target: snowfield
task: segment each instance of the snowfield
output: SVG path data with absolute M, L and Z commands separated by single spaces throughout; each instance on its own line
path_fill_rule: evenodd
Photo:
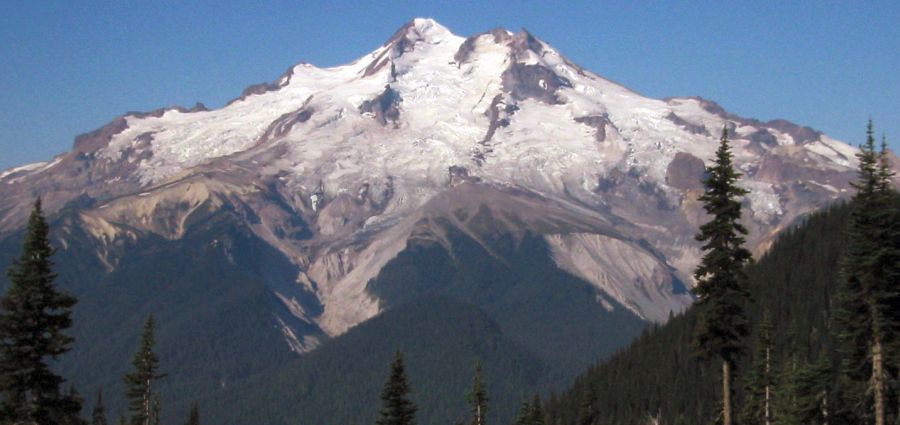
M 472 211 L 506 202 L 505 214 L 522 216 L 509 228 L 541 234 L 560 268 L 595 286 L 598 302 L 610 309 L 620 305 L 648 321 L 661 322 L 690 304 L 691 271 L 700 253 L 692 237 L 704 216 L 697 202 L 703 162 L 711 160 L 723 128 L 730 129 L 737 166 L 744 174 L 740 185 L 749 189 L 745 212 L 753 248 L 765 247 L 775 233 L 806 213 L 845 194 L 855 166 L 855 148 L 813 130 L 782 121 L 765 123 L 728 114 L 714 103 L 700 98 L 649 99 L 576 65 L 532 34 L 499 29 L 467 38 L 458 36 L 431 19 L 415 19 L 379 48 L 346 65 L 324 69 L 308 64 L 296 65 L 274 84 L 249 92 L 221 109 L 206 111 L 166 110 L 156 114 L 132 114 L 89 139 L 96 147 L 77 149 L 50 162 L 27 165 L 0 173 L 0 189 L 11 203 L 26 199 L 30 190 L 44 190 L 48 209 L 54 212 L 83 195 L 97 202 L 82 215 L 102 244 L 143 231 L 177 239 L 191 214 L 205 207 L 248 211 L 253 231 L 297 264 L 297 287 L 274 291 L 291 314 L 332 337 L 378 314 L 383 308 L 366 284 L 406 246 L 421 220 L 439 212 L 448 216 L 469 203 Z M 304 335 L 279 318 L 286 341 L 298 354 L 314 349 L 321 342 L 316 336 Z M 456 190 L 485 199 L 435 203 L 435 198 L 461 185 L 490 187 L 493 192 Z M 8 231 L 23 222 L 23 208 L 8 208 L 0 219 L 0 227 Z M 304 291 L 313 292 L 322 314 L 313 314 L 299 300 Z M 288 236 L 300 220 L 312 234 L 305 239 Z M 153 220 L 157 214 L 178 211 L 170 221 Z

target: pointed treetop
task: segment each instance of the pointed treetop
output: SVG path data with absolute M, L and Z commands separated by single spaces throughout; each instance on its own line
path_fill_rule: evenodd
M 39 198 L 34 205 L 23 242 L 21 255 L 15 259 L 7 272 L 9 284 L 0 300 L 0 357 L 0 410 L 5 414 L 4 423 L 20 423 L 43 422 L 47 417 L 62 418 L 73 423 L 80 423 L 81 400 L 71 387 L 67 394 L 62 387 L 66 379 L 52 372 L 51 363 L 70 350 L 74 339 L 65 332 L 72 326 L 71 311 L 77 300 L 56 288 L 52 261 L 53 249 L 48 238 L 49 230 L 41 209 Z
M 124 376 L 126 387 L 126 396 L 129 400 L 129 410 L 131 414 L 130 422 L 134 425 L 151 425 L 158 419 L 157 412 L 159 408 L 154 397 L 156 394 L 153 387 L 155 381 L 167 376 L 159 372 L 159 359 L 154 350 L 155 341 L 154 332 L 154 319 L 152 313 L 147 320 L 141 338 L 141 344 L 132 361 L 134 371 Z
M 545 425 L 544 413 L 543 412 L 541 400 L 538 394 L 534 394 L 530 407 L 529 421 L 529 425 Z
M 383 388 L 381 396 L 382 404 L 382 408 L 380 412 L 380 416 L 377 421 L 377 425 L 415 425 L 415 414 L 417 409 L 413 402 L 409 400 L 408 396 L 411 391 L 411 387 L 407 379 L 403 359 L 402 353 L 398 350 L 395 354 L 391 365 L 391 369 L 389 377 Z
M 472 425 L 485 425 L 485 420 L 488 409 L 488 404 L 489 398 L 487 394 L 486 386 L 482 377 L 482 369 L 480 363 L 476 362 L 474 367 L 475 371 L 474 376 L 472 390 L 467 396 L 468 401 L 471 403 Z
M 864 200 L 869 198 L 879 187 L 879 161 L 875 146 L 874 128 L 871 118 L 867 124 L 866 137 L 865 142 L 859 147 L 859 151 L 856 155 L 859 161 L 858 172 L 858 181 L 850 183 L 858 191 L 854 198 Z
M 695 343 L 700 354 L 705 356 L 716 355 L 730 363 L 743 349 L 742 339 L 748 333 L 747 322 L 742 305 L 750 298 L 745 286 L 744 265 L 752 259 L 750 252 L 743 246 L 747 229 L 741 222 L 741 198 L 749 192 L 737 184 L 741 174 L 736 171 L 733 164 L 726 125 L 723 131 L 713 164 L 706 167 L 707 175 L 703 182 L 705 191 L 699 198 L 710 220 L 702 225 L 695 239 L 703 244 L 701 248 L 704 254 L 694 273 L 697 283 L 693 292 L 698 296 L 697 305 L 703 309 L 702 319 L 696 330 Z
M 892 169 L 889 156 L 889 149 L 887 145 L 886 136 L 882 134 L 882 138 L 879 155 L 879 167 L 878 171 L 879 189 L 885 191 L 892 188 L 892 180 L 896 173 Z

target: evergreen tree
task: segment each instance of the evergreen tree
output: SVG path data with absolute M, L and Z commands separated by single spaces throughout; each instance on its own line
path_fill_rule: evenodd
M 876 265 L 887 288 L 895 293 L 900 291 L 900 197 L 893 183 L 895 173 L 891 168 L 886 140 L 883 136 L 881 145 L 879 170 L 880 190 L 885 206 L 884 210 L 880 211 L 876 218 L 883 232 L 883 238 L 882 249 L 879 255 L 880 261 Z M 900 335 L 895 333 L 887 348 L 890 352 L 890 356 L 886 356 L 885 360 L 889 365 L 889 371 L 893 374 L 894 378 L 891 383 L 891 392 L 897 403 L 894 410 L 894 423 L 900 423 Z M 887 302 L 892 304 L 887 310 L 892 313 L 891 321 L 895 324 L 900 324 L 900 297 L 895 297 Z
M 857 191 L 848 226 L 848 247 L 841 264 L 841 279 L 840 308 L 835 317 L 841 329 L 846 380 L 857 383 L 844 393 L 850 408 L 860 420 L 865 419 L 870 411 L 876 425 L 885 425 L 887 365 L 885 349 L 897 344 L 897 335 L 900 325 L 897 309 L 900 304 L 900 292 L 897 279 L 900 274 L 900 232 L 897 228 L 899 219 L 889 182 L 891 175 L 885 152 L 880 157 L 876 150 L 871 120 L 868 125 L 866 141 L 857 155 L 859 162 L 858 181 L 853 184 Z
M 0 423 L 23 423 L 58 424 L 77 420 L 81 407 L 78 399 L 62 392 L 60 386 L 66 381 L 50 369 L 48 362 L 69 351 L 74 339 L 64 333 L 72 326 L 71 311 L 77 299 L 58 290 L 54 283 L 56 277 L 50 257 L 54 254 L 48 236 L 49 228 L 43 216 L 40 198 L 35 203 L 28 222 L 21 256 L 14 261 L 8 272 L 10 284 L 0 302 Z
M 748 330 L 744 307 L 750 297 L 745 288 L 743 267 L 752 258 L 750 252 L 743 247 L 746 228 L 739 223 L 741 216 L 741 203 L 739 199 L 748 192 L 736 185 L 741 174 L 735 171 L 726 127 L 723 132 L 713 166 L 707 168 L 707 176 L 704 180 L 705 192 L 700 198 L 707 213 L 713 217 L 710 221 L 702 225 L 696 239 L 704 244 L 701 248 L 706 252 L 694 274 L 698 284 L 694 290 L 698 298 L 697 303 L 701 316 L 695 335 L 695 343 L 703 357 L 717 356 L 722 362 L 722 416 L 724 425 L 732 425 L 731 380 L 731 370 L 736 358 L 742 351 L 743 338 L 747 336 Z
M 773 337 L 774 327 L 768 312 L 763 313 L 763 318 L 758 332 L 756 349 L 745 387 L 745 398 L 742 411 L 742 424 L 749 425 L 771 425 L 773 420 L 772 401 L 775 382 L 775 374 L 773 368 Z
M 61 412 L 68 412 L 51 419 L 50 423 L 54 423 L 62 425 L 87 425 L 87 422 L 79 416 L 84 401 L 74 387 L 70 385 L 66 396 L 60 399 L 58 407 Z
M 383 389 L 381 396 L 383 406 L 377 421 L 377 425 L 412 425 L 416 424 L 415 415 L 417 409 L 413 402 L 409 400 L 408 396 L 411 391 L 411 387 L 407 379 L 405 371 L 402 353 L 398 350 L 392 362 L 390 376 Z
M 146 321 L 142 335 L 140 348 L 133 359 L 134 372 L 126 375 L 124 379 L 126 386 L 126 396 L 129 401 L 130 421 L 132 425 L 155 425 L 157 419 L 153 413 L 159 408 L 158 403 L 154 403 L 154 393 L 153 383 L 167 375 L 159 373 L 159 359 L 153 350 L 155 345 L 154 326 L 154 319 L 151 314 Z
M 516 420 L 514 421 L 514 425 L 531 425 L 532 408 L 531 400 L 525 400 L 520 407 Z
M 564 422 L 560 417 L 558 411 L 552 409 L 548 411 L 546 407 L 548 405 L 557 405 L 559 401 L 558 397 L 555 393 L 551 393 L 544 405 L 543 412 L 544 410 L 544 417 L 547 424 L 554 425 L 560 425 Z M 597 400 L 596 393 L 593 388 L 589 386 L 589 393 L 594 395 L 589 397 L 594 399 L 592 406 L 599 406 L 599 401 Z M 578 423 L 578 419 L 581 419 L 581 411 L 576 411 L 576 423 Z M 599 421 L 599 410 L 597 410 L 597 421 Z M 584 408 L 584 403 L 580 406 Z
M 530 410 L 528 416 L 528 425 L 545 425 L 545 420 L 541 402 L 540 397 L 536 394 L 535 394 L 530 405 Z
M 544 425 L 546 424 L 541 402 L 541 401 L 538 395 L 534 395 L 533 399 L 524 401 L 521 406 L 517 417 L 513 425 Z
M 185 425 L 200 425 L 199 412 L 198 404 L 195 401 L 191 406 L 188 420 Z
M 896 353 L 900 345 L 900 294 L 900 233 L 900 199 L 893 185 L 893 180 L 895 173 L 891 167 L 886 139 L 883 136 L 879 154 L 878 183 L 878 195 L 879 210 L 874 211 L 875 226 L 880 232 L 878 236 L 880 249 L 877 254 L 873 267 L 888 295 L 884 302 L 889 305 L 885 309 L 887 314 L 891 314 L 889 321 L 893 326 L 890 333 L 891 339 L 887 343 L 892 345 L 891 349 Z M 892 368 L 900 368 L 895 354 L 894 359 L 890 359 Z
M 853 387 L 857 385 L 868 386 L 868 374 L 860 381 L 849 381 L 841 371 L 842 359 L 837 351 L 840 346 L 831 317 L 838 301 L 835 297 L 840 284 L 839 262 L 847 247 L 846 230 L 854 202 L 838 202 L 805 218 L 801 223 L 783 232 L 763 257 L 747 267 L 747 287 L 756 302 L 746 307 L 753 324 L 754 342 L 758 336 L 760 319 L 768 309 L 772 318 L 790 319 L 783 321 L 775 320 L 776 330 L 773 334 L 773 374 L 779 374 L 793 347 L 798 347 L 804 363 L 810 354 L 818 353 L 813 364 L 828 375 L 820 392 L 819 403 L 822 418 L 808 424 L 835 425 L 872 424 L 872 414 L 867 418 L 846 415 L 847 407 L 854 407 L 845 394 L 849 392 L 865 395 L 865 388 L 858 392 Z M 603 424 L 646 424 L 647 414 L 659 415 L 663 424 L 712 424 L 721 405 L 712 401 L 721 398 L 717 363 L 703 362 L 690 354 L 694 345 L 694 333 L 701 311 L 692 307 L 647 336 L 638 339 L 627 349 L 592 367 L 553 403 L 546 398 L 545 409 L 553 419 L 552 425 L 577 425 L 586 388 L 596 392 L 602 411 Z M 895 380 L 887 395 L 888 423 L 897 423 L 895 414 L 900 389 Z M 753 372 L 754 356 L 742 356 L 736 365 L 742 378 Z M 789 332 L 780 331 L 782 327 L 793 330 L 797 341 L 791 341 Z M 748 353 L 755 353 L 758 345 L 748 346 Z M 773 393 L 780 396 L 780 386 L 776 386 Z M 779 412 L 775 407 L 772 418 L 776 420 Z M 900 194 L 894 194 L 895 202 L 900 203 Z M 889 370 L 891 377 L 896 377 L 896 370 Z M 895 356 L 897 348 L 890 348 Z M 871 410 L 870 402 L 864 408 Z
M 779 425 L 801 425 L 813 423 L 822 423 L 827 417 L 827 389 L 830 376 L 828 367 L 824 360 L 811 364 L 802 361 L 799 355 L 793 353 L 788 361 L 781 376 L 780 385 L 781 390 L 776 399 L 776 405 L 778 414 L 774 424 Z
M 804 392 L 804 399 L 802 404 L 806 406 L 803 417 L 806 423 L 815 423 L 828 424 L 831 417 L 829 410 L 829 401 L 831 397 L 831 377 L 832 373 L 828 357 L 823 353 L 817 360 L 812 363 L 807 364 L 803 370 L 800 377 L 801 387 Z
M 476 362 L 475 367 L 475 372 L 472 390 L 467 396 L 468 400 L 471 404 L 471 412 L 472 416 L 471 425 L 486 425 L 486 420 L 485 419 L 488 409 L 488 405 L 487 404 L 489 400 L 485 384 L 482 377 L 482 370 L 480 364 Z
M 775 402 L 778 412 L 777 420 L 775 421 L 776 425 L 802 425 L 802 413 L 799 405 L 800 391 L 800 360 L 796 354 L 792 353 L 785 365 L 779 380 L 779 386 L 780 390 L 777 398 Z
M 859 380 L 854 377 L 852 372 L 856 369 L 853 365 L 849 358 L 841 358 L 839 366 L 839 373 L 836 379 L 836 384 L 834 388 L 834 400 L 832 417 L 834 418 L 834 422 L 839 424 L 870 423 L 871 415 L 867 408 L 870 403 L 867 403 L 868 399 L 866 392 L 866 388 L 869 384 L 864 380 Z M 847 350 L 847 346 L 839 347 L 842 351 Z M 842 352 L 843 356 L 847 352 Z
M 596 393 L 589 384 L 583 395 L 583 399 L 579 408 L 579 412 L 577 421 L 577 425 L 598 425 L 600 417 L 599 405 Z
M 891 181 L 895 174 L 891 168 L 890 160 L 888 155 L 889 153 L 887 145 L 886 137 L 882 137 L 879 155 L 879 165 L 878 169 L 879 191 L 883 192 L 887 192 L 893 189 Z
M 107 425 L 106 411 L 103 399 L 102 391 L 98 391 L 97 397 L 92 413 L 92 425 Z

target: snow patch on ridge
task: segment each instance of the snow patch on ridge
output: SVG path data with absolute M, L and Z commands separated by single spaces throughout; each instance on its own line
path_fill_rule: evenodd
M 63 156 L 60 156 L 49 162 L 38 162 L 12 168 L 9 169 L 0 173 L 0 179 L 4 179 L 7 177 L 17 174 L 25 174 L 25 175 L 37 173 L 51 168 L 61 162 Z M 12 184 L 21 181 L 22 177 L 18 177 L 10 179 L 5 182 L 7 184 Z
M 823 135 L 820 140 L 806 145 L 806 149 L 810 151 L 818 154 L 827 158 L 832 162 L 839 165 L 847 167 L 855 166 L 857 162 L 856 155 L 856 149 L 846 144 L 842 143 Z
M 25 171 L 31 171 L 38 170 L 43 168 L 49 163 L 45 162 L 38 162 L 24 165 L 8 169 L 0 174 L 0 179 L 4 178 L 12 174 Z
M 292 297 L 290 298 L 276 291 L 273 292 L 276 296 L 294 317 L 303 321 L 311 324 L 313 323 L 309 315 L 302 306 L 298 303 L 296 299 Z
M 779 196 L 775 193 L 773 185 L 769 183 L 749 180 L 745 180 L 738 184 L 750 192 L 745 196 L 750 205 L 750 208 L 754 216 L 765 221 L 771 221 L 784 213 Z
M 307 353 L 318 347 L 322 343 L 319 339 L 313 336 L 298 336 L 294 329 L 287 325 L 281 318 L 276 315 L 274 315 L 276 321 L 287 343 L 291 350 L 299 354 Z
M 107 146 L 99 152 L 99 156 L 113 160 L 121 159 L 126 151 L 143 135 L 150 135 L 150 157 L 142 162 L 138 171 L 142 183 L 147 185 L 161 181 L 185 169 L 207 162 L 212 159 L 244 151 L 254 146 L 266 132 L 272 122 L 287 113 L 295 111 L 304 105 L 312 94 L 320 90 L 341 85 L 355 78 L 358 67 L 351 65 L 325 69 L 320 69 L 308 64 L 301 64 L 294 67 L 289 82 L 279 90 L 246 97 L 218 110 L 193 112 L 185 112 L 175 109 L 166 110 L 160 117 L 127 115 L 127 129 L 115 135 Z

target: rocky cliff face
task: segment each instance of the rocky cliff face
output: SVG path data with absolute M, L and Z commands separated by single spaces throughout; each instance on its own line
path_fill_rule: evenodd
M 704 162 L 711 158 L 723 128 L 730 132 L 747 197 L 744 220 L 751 232 L 748 243 L 760 253 L 778 232 L 809 211 L 848 195 L 848 182 L 854 176 L 854 149 L 817 131 L 781 120 L 766 123 L 729 114 L 711 101 L 698 98 L 649 99 L 577 66 L 532 34 L 498 29 L 463 39 L 432 20 L 417 19 L 404 26 L 381 47 L 347 65 L 324 69 L 307 64 L 295 65 L 274 83 L 252 87 L 220 110 L 174 108 L 121 116 L 97 131 L 77 137 L 74 148 L 50 161 L 7 170 L 0 177 L 0 230 L 9 236 L 23 225 L 32 198 L 41 196 L 50 214 L 73 213 L 79 218 L 66 222 L 94 237 L 95 257 L 110 270 L 117 268 L 115 245 L 150 234 L 168 241 L 184 237 L 186 227 L 215 211 L 228 211 L 293 264 L 295 281 L 270 285 L 284 317 L 286 341 L 295 351 L 305 352 L 378 314 L 389 306 L 367 285 L 417 237 L 429 237 L 452 253 L 452 240 L 442 237 L 448 226 L 482 243 L 488 253 L 499 235 L 542 237 L 558 268 L 592 285 L 598 306 L 625 310 L 645 320 L 659 322 L 690 304 L 691 271 L 700 255 L 692 236 L 705 217 L 697 201 Z M 66 247 L 66 232 L 60 232 L 59 243 Z

